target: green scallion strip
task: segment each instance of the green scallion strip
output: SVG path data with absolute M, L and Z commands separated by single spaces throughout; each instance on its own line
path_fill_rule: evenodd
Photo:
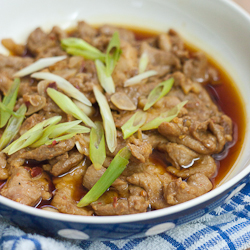
M 78 133 L 69 133 L 71 134 L 67 134 L 56 138 L 50 140 L 45 143 L 45 145 L 51 145 L 55 140 L 57 142 L 69 139 L 76 135 Z
M 133 134 L 137 131 L 138 131 L 141 126 L 146 122 L 147 117 L 147 113 L 140 110 L 139 110 L 121 127 L 123 134 L 123 138 L 125 139 L 132 135 Z
M 117 145 L 117 133 L 116 128 L 112 114 L 106 98 L 100 91 L 97 86 L 94 86 L 93 88 L 94 94 L 99 106 L 103 122 L 105 134 L 107 145 L 110 151 L 110 152 L 114 152 L 115 149 Z
M 78 207 L 82 207 L 86 206 L 95 201 L 102 195 L 123 172 L 129 162 L 129 159 L 131 155 L 131 153 L 127 147 L 124 147 L 118 152 L 107 169 L 101 177 L 85 196 L 83 197 L 77 205 Z
M 1 107 L 0 120 L 0 128 L 4 127 L 8 121 L 11 115 L 15 115 L 12 112 L 14 107 L 16 102 L 18 90 L 19 90 L 20 80 L 19 78 L 15 78 L 8 92 L 7 92 L 6 96 L 4 96 L 2 104 L 4 104 L 0 106 Z M 4 109 L 4 106 L 6 106 L 6 109 Z
M 119 59 L 122 52 L 122 51 L 120 48 L 120 41 L 119 34 L 116 30 L 113 35 L 109 43 L 106 53 L 106 61 L 105 59 L 106 65 L 106 70 L 107 76 L 111 76 L 112 73 L 114 69 L 116 64 Z M 113 51 L 112 55 L 111 52 L 111 51 Z
M 38 147 L 45 144 L 52 139 L 53 139 L 66 133 L 73 133 L 70 131 L 69 130 L 77 125 L 83 121 L 79 120 L 78 120 L 76 121 L 62 123 L 55 125 L 49 127 L 44 130 L 43 134 L 40 139 L 30 146 L 34 148 L 37 147 Z
M 2 112 L 6 112 L 6 115 L 8 113 L 10 117 L 11 115 L 15 117 L 20 117 L 20 115 L 15 112 L 8 107 L 4 105 L 4 104 L 0 102 L 0 109 Z
M 171 78 L 167 80 L 158 84 L 150 93 L 147 100 L 146 105 L 145 105 L 143 110 L 146 111 L 170 91 L 173 85 L 175 79 Z
M 115 86 L 111 75 L 109 76 L 107 75 L 105 65 L 99 60 L 95 60 L 95 64 L 97 71 L 98 78 L 101 85 L 105 91 L 109 94 L 115 93 Z
M 85 59 L 91 60 L 95 60 L 98 59 L 104 62 L 105 60 L 105 54 L 101 53 L 101 52 L 99 53 L 91 51 L 76 49 L 78 48 L 72 48 L 70 47 L 66 49 L 66 52 L 71 55 L 80 56 L 81 56 Z
M 96 122 L 96 128 L 91 128 L 90 137 L 89 149 L 89 153 L 90 159 L 94 166 L 96 170 L 102 169 L 101 168 L 105 160 L 106 156 L 105 142 L 104 131 L 101 122 Z
M 24 104 L 15 112 L 21 117 L 16 117 L 12 116 L 9 120 L 7 125 L 0 139 L 0 150 L 1 150 L 9 144 L 13 139 L 18 132 L 20 128 L 26 113 L 27 109 L 25 105 Z
M 95 127 L 95 125 L 90 118 L 79 109 L 70 98 L 56 90 L 52 88 L 48 88 L 47 91 L 47 92 L 50 97 L 65 113 L 69 114 L 82 121 L 88 126 L 93 127 Z
M 97 53 L 102 53 L 98 49 L 94 47 L 82 39 L 73 37 L 68 37 L 70 38 L 65 38 L 61 40 L 61 46 L 64 48 L 75 48 L 77 49 L 89 51 Z
M 169 122 L 176 117 L 179 113 L 181 109 L 188 101 L 183 101 L 170 110 L 161 114 L 160 116 L 147 123 L 141 127 L 141 130 L 146 130 L 157 129 L 160 125 L 161 123 L 165 122 Z
M 83 133 L 88 133 L 90 132 L 90 128 L 80 125 L 77 125 L 73 127 L 68 130 L 67 129 L 67 133 L 74 133 L 78 134 Z
M 51 126 L 57 123 L 61 120 L 62 117 L 60 116 L 56 116 L 51 118 L 50 118 L 41 122 L 37 124 L 25 133 L 3 150 L 3 152 L 7 153 L 10 155 L 16 152 L 21 149 L 29 146 L 39 139 L 42 135 L 45 128 L 49 126 Z

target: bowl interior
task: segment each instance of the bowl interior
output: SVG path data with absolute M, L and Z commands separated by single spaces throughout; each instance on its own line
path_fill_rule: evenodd
M 63 28 L 68 28 L 75 25 L 78 20 L 85 20 L 90 23 L 94 24 L 109 23 L 142 28 L 160 31 L 166 31 L 170 28 L 177 30 L 185 40 L 206 52 L 214 58 L 226 71 L 237 85 L 242 98 L 246 111 L 246 123 L 249 124 L 250 110 L 250 104 L 248 94 L 250 90 L 250 45 L 249 41 L 250 33 L 250 19 L 246 12 L 245 12 L 230 1 L 222 0 L 213 1 L 201 0 L 107 0 L 73 0 L 69 2 L 68 0 L 39 0 L 35 1 L 29 0 L 22 1 L 14 0 L 10 1 L 4 0 L 0 12 L 0 39 L 10 37 L 19 42 L 24 42 L 30 32 L 34 29 L 39 26 L 46 30 L 50 28 L 55 24 Z M 250 134 L 246 131 L 245 139 L 240 157 L 224 180 L 225 182 L 230 180 L 230 186 L 240 179 L 250 171 L 249 165 L 250 153 L 247 149 L 250 148 Z M 0 53 L 6 53 L 6 50 L 0 45 Z M 1 196 L 0 201 L 6 202 Z M 237 179 L 231 182 L 237 176 Z M 244 172 L 240 173 L 244 168 Z M 182 204 L 179 206 L 186 206 Z

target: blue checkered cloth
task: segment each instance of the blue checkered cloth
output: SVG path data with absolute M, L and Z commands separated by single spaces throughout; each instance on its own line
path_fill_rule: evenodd
M 2 218 L 0 218 L 0 249 L 3 250 L 80 250 L 84 249 L 87 250 L 141 250 L 152 249 L 156 250 L 169 249 L 174 249 L 183 250 L 190 249 L 201 250 L 208 249 L 215 250 L 219 249 L 227 250 L 231 250 L 235 249 L 240 250 L 250 248 L 250 184 L 247 184 L 240 192 L 221 206 L 217 208 L 213 211 L 196 220 L 168 231 L 159 235 L 138 239 L 114 241 L 98 241 L 94 242 L 86 241 L 72 241 L 59 239 L 54 239 L 35 234 L 28 234 L 22 231 L 18 228 L 11 225 Z

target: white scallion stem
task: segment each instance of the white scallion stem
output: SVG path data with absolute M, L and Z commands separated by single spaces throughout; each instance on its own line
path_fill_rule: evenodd
M 124 82 L 124 87 L 132 86 L 138 84 L 140 84 L 142 81 L 143 80 L 150 77 L 158 74 L 157 71 L 151 70 L 150 70 L 135 76 L 129 79 Z
M 44 58 L 40 59 L 28 66 L 22 69 L 14 74 L 13 77 L 22 77 L 30 74 L 40 70 L 48 67 L 58 62 L 67 58 L 67 56 L 56 56 L 58 57 L 54 57 Z
M 102 116 L 105 133 L 106 140 L 108 148 L 109 148 L 110 152 L 114 152 L 115 149 L 117 145 L 117 133 L 115 125 L 111 111 L 106 98 L 100 91 L 98 88 L 99 87 L 94 86 L 93 89 L 96 99 L 100 108 L 101 116 Z
M 139 62 L 139 74 L 140 74 L 144 72 L 145 72 L 146 69 L 149 61 L 149 59 L 148 55 L 145 51 L 141 56 Z
M 65 79 L 57 75 L 51 73 L 43 72 L 39 72 L 31 75 L 31 77 L 38 79 L 42 79 L 56 82 L 58 88 L 65 92 L 67 95 L 89 106 L 92 106 L 91 102 L 90 102 L 84 94 L 77 89 L 69 82 Z

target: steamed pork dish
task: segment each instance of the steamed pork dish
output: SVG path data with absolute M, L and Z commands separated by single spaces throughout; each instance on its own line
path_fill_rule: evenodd
M 205 87 L 208 84 L 216 84 L 219 78 L 217 69 L 209 63 L 204 53 L 191 51 L 187 48 L 179 35 L 173 30 L 148 38 L 136 39 L 135 33 L 127 29 L 106 25 L 94 28 L 84 22 L 79 22 L 76 29 L 67 32 L 55 26 L 50 32 L 46 33 L 39 27 L 28 36 L 26 45 L 17 44 L 11 39 L 3 39 L 2 44 L 11 52 L 9 56 L 0 55 L 0 92 L 1 96 L 0 113 L 0 165 L 1 195 L 22 204 L 56 212 L 79 215 L 121 215 L 139 213 L 164 208 L 185 202 L 209 192 L 213 187 L 213 182 L 218 170 L 218 162 L 215 158 L 233 138 L 233 122 L 212 100 Z

